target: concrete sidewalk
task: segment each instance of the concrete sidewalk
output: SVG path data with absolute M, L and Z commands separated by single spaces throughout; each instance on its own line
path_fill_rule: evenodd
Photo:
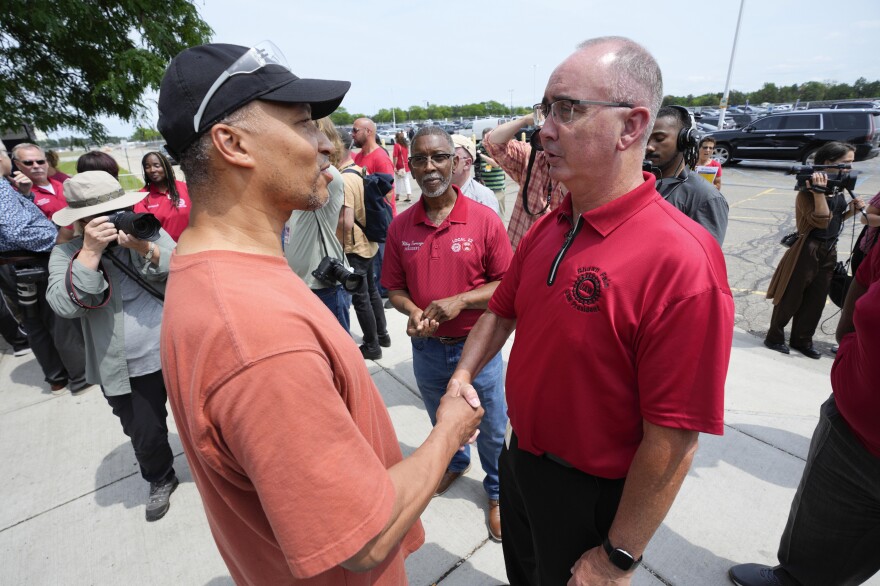
M 0 358 L 0 443 L 7 476 L 0 513 L 0 584 L 130 584 L 220 585 L 233 583 L 215 547 L 172 421 L 171 441 L 181 482 L 168 515 L 156 524 L 143 521 L 147 487 L 139 475 L 132 449 L 98 388 L 81 396 L 51 396 L 32 355 L 15 359 L 7 348 Z M 651 543 L 633 583 L 637 585 L 727 585 L 726 570 L 731 564 L 754 561 L 772 564 L 821 405 L 830 393 L 830 357 L 815 362 L 799 355 L 785 356 L 764 349 L 759 340 L 739 330 L 735 335 L 727 388 L 725 436 L 703 436 L 694 465 L 670 514 Z M 469 474 L 444 495 L 433 500 L 423 516 L 428 542 L 407 561 L 411 584 L 490 585 L 506 583 L 501 546 L 489 540 L 485 526 L 486 500 L 481 483 L 483 472 L 476 461 Z M 413 378 L 410 345 L 404 333 L 405 317 L 388 309 L 392 345 L 381 360 L 367 363 L 388 407 L 405 454 L 409 453 L 427 437 L 430 426 Z M 880 586 L 880 577 L 867 583 Z

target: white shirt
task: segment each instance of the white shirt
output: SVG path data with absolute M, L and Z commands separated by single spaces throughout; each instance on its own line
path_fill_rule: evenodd
M 490 189 L 479 183 L 472 177 L 463 185 L 460 188 L 462 193 L 469 198 L 490 208 L 500 217 L 501 213 L 498 201 L 494 194 Z

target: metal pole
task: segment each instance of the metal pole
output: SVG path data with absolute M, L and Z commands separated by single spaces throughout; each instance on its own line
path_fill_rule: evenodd
M 720 105 L 719 124 L 719 130 L 723 130 L 723 125 L 725 113 L 728 103 L 730 84 L 735 55 L 745 0 L 741 0 L 739 12 L 731 54 L 724 92 Z

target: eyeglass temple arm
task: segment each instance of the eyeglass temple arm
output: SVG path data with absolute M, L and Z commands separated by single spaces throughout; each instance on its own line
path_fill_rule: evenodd
M 217 90 L 231 75 L 228 71 L 224 71 L 215 81 L 209 89 L 198 110 L 193 119 L 194 125 L 194 131 L 198 132 L 202 116 L 211 98 Z

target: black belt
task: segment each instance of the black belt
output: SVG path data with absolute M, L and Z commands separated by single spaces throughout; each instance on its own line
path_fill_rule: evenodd
M 575 468 L 574 466 L 564 459 L 549 452 L 545 451 L 541 456 L 557 464 L 566 468 Z M 511 437 L 510 446 L 518 449 L 518 439 L 515 431 L 511 430 Z
M 447 345 L 456 345 L 460 343 L 465 342 L 468 336 L 466 334 L 465 336 L 455 337 L 450 337 L 438 336 L 433 338 L 442 344 Z

